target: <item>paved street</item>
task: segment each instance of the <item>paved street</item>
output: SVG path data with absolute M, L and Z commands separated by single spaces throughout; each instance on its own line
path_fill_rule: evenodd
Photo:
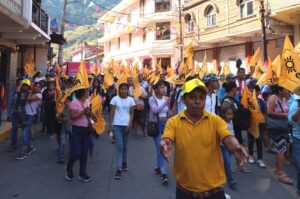
M 52 199 L 91 199 L 95 198 L 106 199 L 151 199 L 155 198 L 162 199 L 171 199 L 175 198 L 175 183 L 172 173 L 172 166 L 168 164 L 168 170 L 170 178 L 168 186 L 162 186 L 159 177 L 154 174 L 153 167 L 154 169 L 155 150 L 153 142 L 149 137 L 145 138 L 140 135 L 136 141 L 131 135 L 128 157 L 129 170 L 121 181 L 116 181 L 113 179 L 114 171 L 114 165 L 115 145 L 111 144 L 109 136 L 106 134 L 102 136 L 96 141 L 96 145 L 94 157 L 88 161 L 88 174 L 93 177 L 93 181 L 88 183 L 84 183 L 76 179 L 72 182 L 67 182 L 64 178 L 65 174 L 64 169 L 64 165 L 56 164 L 56 151 L 57 145 L 55 139 L 50 140 L 46 138 L 45 134 L 38 133 L 35 137 L 34 144 L 37 148 L 36 152 L 24 160 L 20 161 L 15 160 L 15 153 L 7 153 L 8 141 L 0 145 L 0 169 L 1 173 L 0 184 L 0 199 L 16 198 L 21 199 L 38 199 L 43 198 Z M 275 179 L 268 167 L 268 170 L 261 169 L 256 165 L 248 165 L 248 168 L 252 170 L 253 174 L 236 173 L 235 177 L 238 183 L 238 191 L 232 191 L 226 188 L 226 192 L 230 194 L 233 199 L 264 199 L 268 198 L 277 199 L 284 199 L 295 198 L 295 187 L 284 186 Z M 268 165 L 274 161 L 273 155 L 266 155 Z M 290 165 L 287 167 L 290 172 L 295 178 L 295 171 Z M 74 174 L 78 170 L 76 166 Z

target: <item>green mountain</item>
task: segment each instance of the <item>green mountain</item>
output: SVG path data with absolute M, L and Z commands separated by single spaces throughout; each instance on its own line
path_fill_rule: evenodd
M 70 57 L 72 49 L 78 45 L 87 42 L 89 45 L 97 43 L 97 39 L 101 38 L 103 34 L 103 31 L 100 26 L 96 24 L 98 19 L 105 13 L 110 10 L 122 0 L 67 0 L 65 32 L 64 35 L 67 41 L 67 45 L 65 45 L 64 49 L 64 53 L 66 58 Z M 56 19 L 58 26 L 59 33 L 61 28 L 61 21 L 63 14 L 63 10 L 64 0 L 42 0 L 42 5 L 43 9 L 47 12 L 51 20 Z M 54 51 L 57 51 L 58 46 L 54 46 Z

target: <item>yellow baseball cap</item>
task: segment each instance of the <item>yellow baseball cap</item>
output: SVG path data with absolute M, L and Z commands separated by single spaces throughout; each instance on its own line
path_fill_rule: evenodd
M 22 79 L 22 84 L 25 84 L 29 86 L 31 85 L 31 83 L 29 79 L 24 79 L 23 81 Z
M 207 88 L 206 88 L 204 83 L 198 79 L 195 78 L 195 79 L 190 80 L 184 83 L 183 88 L 183 90 L 182 90 L 184 94 L 192 92 L 194 89 L 199 87 L 200 88 L 205 92 L 206 95 L 208 92 Z

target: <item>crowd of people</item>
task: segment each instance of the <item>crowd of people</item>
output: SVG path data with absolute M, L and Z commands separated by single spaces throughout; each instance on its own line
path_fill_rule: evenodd
M 46 133 L 49 139 L 56 137 L 58 146 L 57 163 L 66 163 L 66 179 L 71 182 L 73 178 L 73 165 L 78 159 L 80 164 L 79 179 L 87 182 L 93 180 L 87 173 L 87 160 L 89 155 L 93 156 L 94 142 L 99 136 L 92 127 L 90 103 L 91 95 L 96 94 L 100 96 L 104 112 L 109 112 L 109 118 L 107 122 L 107 132 L 112 136 L 111 141 L 116 145 L 115 180 L 121 180 L 128 168 L 128 141 L 131 133 L 136 138 L 141 131 L 143 136 L 147 136 L 149 123 L 155 123 L 157 127 L 155 135 L 151 135 L 156 151 L 156 160 L 153 164 L 155 173 L 160 176 L 163 184 L 168 183 L 168 176 L 165 162 L 171 159 L 171 149 L 174 145 L 174 173 L 177 184 L 176 198 L 180 199 L 201 198 L 225 198 L 224 185 L 227 181 L 230 188 L 236 189 L 239 183 L 234 180 L 232 173 L 233 169 L 243 172 L 252 173 L 246 166 L 246 162 L 255 163 L 262 168 L 266 167 L 262 157 L 264 151 L 275 154 L 276 160 L 274 171 L 280 182 L 293 185 L 293 181 L 284 170 L 284 164 L 287 157 L 294 160 L 298 173 L 297 190 L 300 194 L 300 158 L 297 152 L 300 151 L 300 121 L 299 96 L 290 93 L 287 89 L 277 85 L 267 86 L 259 86 L 256 79 L 246 74 L 244 68 L 239 67 L 236 75 L 230 73 L 223 79 L 212 73 L 206 74 L 201 80 L 198 75 L 185 76 L 179 75 L 175 82 L 168 82 L 164 71 L 160 74 L 160 78 L 155 82 L 151 82 L 142 73 L 138 74 L 138 81 L 141 92 L 140 96 L 135 96 L 134 91 L 136 86 L 132 77 L 128 77 L 126 82 L 117 85 L 116 77 L 114 84 L 108 87 L 104 87 L 104 75 L 89 74 L 90 87 L 86 89 L 80 89 L 71 94 L 66 101 L 62 113 L 57 113 L 56 108 L 57 82 L 60 81 L 60 88 L 63 92 L 72 87 L 76 78 L 76 74 L 60 77 L 48 73 L 45 77 L 40 71 L 31 80 L 27 78 L 19 78 L 16 82 L 16 88 L 9 94 L 9 120 L 12 124 L 11 137 L 9 152 L 20 150 L 16 159 L 21 160 L 26 158 L 37 149 L 31 144 L 36 124 L 41 123 L 41 131 Z M 254 136 L 248 130 L 251 120 L 251 115 L 241 103 L 241 99 L 246 88 L 255 93 L 259 108 L 266 120 L 259 124 L 259 136 Z M 286 122 L 288 131 L 268 128 L 268 123 L 272 120 Z M 22 129 L 22 148 L 18 149 L 18 129 Z M 232 167 L 231 154 L 236 158 L 237 168 Z M 257 148 L 257 158 L 254 157 L 254 143 Z M 64 150 L 69 142 L 70 150 L 68 153 Z M 293 153 L 291 153 L 291 144 L 293 140 Z M 247 153 L 245 138 L 247 136 Z

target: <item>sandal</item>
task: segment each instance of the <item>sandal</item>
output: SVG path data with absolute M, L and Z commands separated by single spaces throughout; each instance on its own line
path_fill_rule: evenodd
M 282 174 L 278 176 L 278 180 L 283 183 L 290 185 L 291 185 L 293 184 L 293 180 L 286 174 Z

